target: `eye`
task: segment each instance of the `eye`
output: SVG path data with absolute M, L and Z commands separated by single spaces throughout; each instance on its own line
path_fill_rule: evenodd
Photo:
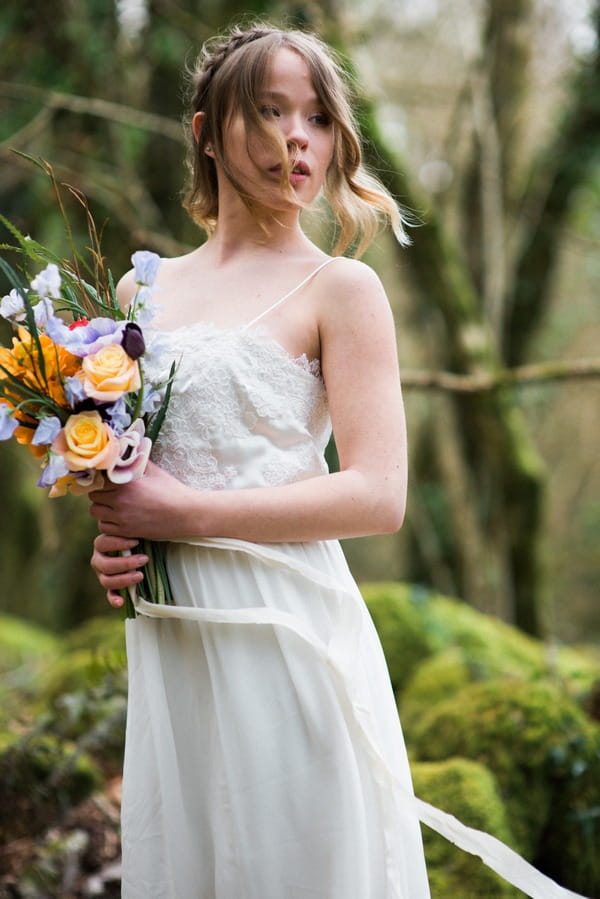
M 280 113 L 278 108 L 272 105 L 264 105 L 260 107 L 260 111 L 261 115 L 265 118 L 276 118 L 280 116 Z
M 320 127 L 326 127 L 331 124 L 331 120 L 329 116 L 324 112 L 319 112 L 310 117 L 310 121 L 314 124 Z

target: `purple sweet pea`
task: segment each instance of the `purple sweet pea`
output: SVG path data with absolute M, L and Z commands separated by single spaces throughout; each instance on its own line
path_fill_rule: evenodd
M 58 454 L 50 452 L 48 455 L 48 463 L 44 469 L 37 483 L 39 487 L 52 487 L 58 479 L 69 474 L 69 469 L 63 457 Z
M 33 310 L 35 323 L 38 329 L 46 328 L 47 325 L 50 319 L 54 317 L 54 307 L 52 301 L 47 298 L 43 298 L 34 306 Z
M 148 251 L 137 251 L 130 257 L 135 270 L 135 281 L 138 285 L 151 286 L 154 282 L 161 262 L 161 258 L 158 254 Z
M 19 426 L 19 421 L 13 417 L 11 413 L 12 411 L 11 407 L 5 402 L 0 402 L 0 440 L 7 440 L 11 438 L 16 430 Z
M 87 398 L 84 386 L 80 378 L 76 376 L 70 376 L 65 379 L 64 384 L 65 397 L 70 407 L 74 409 L 78 403 L 84 402 Z
M 46 416 L 40 420 L 33 437 L 31 441 L 32 445 L 48 445 L 52 443 L 62 428 L 62 425 L 59 418 L 55 416 Z
M 141 415 L 152 414 L 160 407 L 162 400 L 161 393 L 145 382 L 143 389 L 143 393 L 141 407 L 140 411 Z
M 142 419 L 137 419 L 131 426 L 119 439 L 120 445 L 120 455 L 113 464 L 107 468 L 107 476 L 112 483 L 119 484 L 124 484 L 141 477 L 144 472 L 149 456 L 152 444 L 151 440 L 145 436 L 145 429 Z
M 61 276 L 57 265 L 53 263 L 49 263 L 46 268 L 39 273 L 31 282 L 31 289 L 41 298 L 51 297 L 58 299 L 60 296 Z
M 95 354 L 104 346 L 121 343 L 126 322 L 103 317 L 92 319 L 88 324 L 71 329 L 57 316 L 49 320 L 46 326 L 46 334 L 53 341 L 66 349 L 75 356 L 82 357 Z
M 124 397 L 122 397 L 112 405 L 106 408 L 106 414 L 111 428 L 117 436 L 121 436 L 131 423 L 131 416 L 127 411 Z
M 131 359 L 136 360 L 145 353 L 145 343 L 141 328 L 136 324 L 132 322 L 127 322 L 123 331 L 121 343 L 126 353 Z

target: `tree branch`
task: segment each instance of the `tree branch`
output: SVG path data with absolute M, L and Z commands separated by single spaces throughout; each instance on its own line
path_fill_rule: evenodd
M 27 99 L 40 102 L 51 109 L 65 109 L 75 113 L 90 115 L 132 127 L 136 127 L 152 133 L 155 133 L 182 143 L 184 139 L 183 131 L 180 124 L 172 119 L 160 115 L 149 113 L 121 104 L 96 98 L 85 97 L 28 85 L 0 81 L 0 95 L 20 100 Z
M 435 389 L 459 393 L 473 393 L 490 391 L 509 386 L 517 387 L 554 381 L 579 380 L 600 377 L 600 359 L 596 358 L 556 361 L 532 364 L 501 370 L 495 373 L 481 372 L 474 374 L 459 374 L 443 371 L 410 369 L 402 372 L 402 381 L 404 389 Z

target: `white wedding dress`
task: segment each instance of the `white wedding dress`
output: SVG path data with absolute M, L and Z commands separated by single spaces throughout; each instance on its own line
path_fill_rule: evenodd
M 130 680 L 122 815 L 123 899 L 426 899 L 429 895 L 418 819 L 396 787 L 411 791 L 410 770 L 381 645 L 337 541 L 261 545 L 226 539 L 194 540 L 169 544 L 168 567 L 177 607 L 152 607 L 138 601 L 140 616 L 126 624 Z M 254 321 L 250 326 L 224 330 L 202 322 L 167 332 L 160 357 L 147 363 L 153 377 L 179 362 L 169 410 L 152 456 L 163 468 L 193 487 L 210 490 L 281 485 L 327 472 L 323 455 L 330 433 L 326 393 L 317 362 L 293 358 Z
M 262 545 L 226 538 L 190 539 L 168 544 L 168 568 L 176 606 L 155 606 L 133 596 L 139 615 L 126 624 L 129 677 L 129 694 L 122 804 L 122 899 L 429 899 L 419 819 L 486 863 L 535 899 L 565 899 L 577 896 L 542 875 L 502 843 L 414 797 L 402 733 L 380 641 L 337 541 Z M 291 357 L 258 321 L 225 330 L 200 321 L 161 335 L 163 349 L 145 364 L 151 378 L 166 377 L 174 360 L 178 365 L 168 413 L 153 451 L 155 461 L 179 479 L 202 491 L 280 485 L 327 473 L 323 453 L 330 434 L 326 392 L 317 361 Z M 292 297 L 316 272 L 263 314 Z

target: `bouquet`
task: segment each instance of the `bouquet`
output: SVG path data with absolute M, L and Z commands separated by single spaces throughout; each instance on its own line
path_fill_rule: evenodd
M 175 366 L 164 384 L 151 383 L 145 376 L 143 357 L 152 351 L 152 339 L 143 335 L 156 310 L 152 300 L 160 256 L 141 250 L 132 255 L 137 290 L 125 312 L 118 306 L 113 279 L 100 252 L 100 239 L 84 196 L 72 186 L 62 184 L 84 207 L 91 245 L 86 258 L 76 250 L 62 201 L 61 190 L 48 163 L 40 163 L 52 180 L 72 250 L 72 258 L 62 259 L 20 231 L 1 214 L 0 220 L 17 244 L 0 244 L 0 250 L 16 253 L 22 261 L 18 269 L 0 257 L 0 266 L 12 289 L 0 302 L 0 316 L 13 325 L 12 347 L 0 347 L 0 440 L 15 439 L 39 458 L 41 471 L 37 486 L 50 489 L 51 498 L 67 493 L 85 494 L 102 486 L 105 478 L 116 484 L 124 484 L 142 475 L 166 412 Z M 144 540 L 140 550 L 150 556 L 137 594 L 150 602 L 172 602 L 161 544 Z M 124 596 L 124 617 L 135 617 L 135 610 L 128 594 Z M 30 265 L 45 266 L 31 277 Z

